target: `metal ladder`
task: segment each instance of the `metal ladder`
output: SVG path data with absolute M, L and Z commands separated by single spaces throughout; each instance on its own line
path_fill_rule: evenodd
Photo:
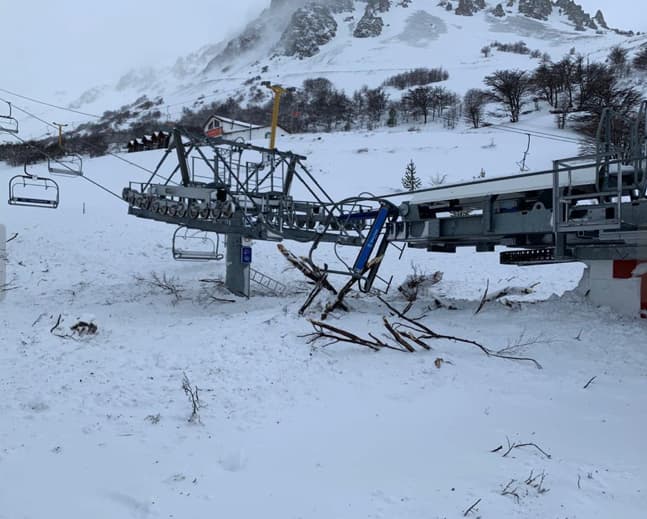
M 267 289 L 272 292 L 277 296 L 281 296 L 285 294 L 287 290 L 287 286 L 271 277 L 253 268 L 250 268 L 250 281 L 258 285 Z

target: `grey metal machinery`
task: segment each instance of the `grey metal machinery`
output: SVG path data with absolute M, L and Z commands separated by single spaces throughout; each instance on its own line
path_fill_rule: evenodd
M 596 153 L 555 161 L 551 170 L 442 186 L 418 192 L 400 206 L 401 220 L 388 227 L 389 240 L 406 242 L 410 247 L 425 248 L 430 251 L 453 252 L 460 246 L 475 246 L 477 251 L 493 251 L 497 244 L 524 250 L 501 253 L 501 262 L 517 264 L 556 262 L 590 259 L 613 259 L 647 257 L 647 153 L 645 135 L 645 122 L 647 103 L 643 103 L 637 118 L 630 124 L 630 140 L 617 145 L 604 138 L 607 130 L 618 117 L 609 110 L 605 110 L 600 126 Z
M 249 296 L 251 240 L 281 241 L 285 239 L 313 243 L 311 256 L 319 242 L 359 247 L 361 259 L 353 267 L 349 266 L 334 272 L 358 278 L 363 289 L 370 290 L 377 277 L 378 261 L 372 269 L 364 270 L 372 258 L 389 244 L 384 240 L 376 247 L 379 236 L 384 238 L 384 228 L 388 219 L 397 217 L 397 209 L 390 204 L 381 203 L 371 197 L 356 197 L 337 203 L 331 198 L 305 166 L 305 157 L 296 154 L 234 141 L 193 136 L 175 128 L 168 148 L 147 182 L 139 183 L 131 182 L 121 195 L 129 203 L 129 214 L 185 227 L 225 235 L 227 240 L 226 261 L 226 285 L 233 293 Z M 304 199 L 298 199 L 292 194 L 296 191 Z M 388 214 L 384 214 L 383 207 L 389 207 Z
M 443 186 L 419 192 L 400 206 L 401 219 L 387 227 L 388 240 L 406 242 L 409 247 L 424 248 L 433 252 L 454 252 L 459 246 L 473 246 L 478 251 L 494 251 L 495 246 L 507 246 L 518 250 L 501 252 L 501 263 L 527 265 L 574 261 L 582 261 L 589 266 L 586 290 L 596 302 L 610 305 L 624 313 L 636 313 L 637 308 L 647 317 L 647 277 L 638 266 L 647 259 L 647 102 L 643 102 L 634 118 L 621 116 L 608 109 L 603 112 L 597 136 L 595 153 L 554 161 L 552 170 Z
M 379 196 L 367 194 L 335 203 L 305 166 L 304 156 L 232 141 L 191 136 L 176 129 L 165 154 L 147 183 L 131 183 L 122 193 L 133 215 L 227 236 L 227 267 L 226 284 L 233 293 L 249 296 L 251 249 L 245 241 L 254 240 L 311 242 L 310 261 L 320 242 L 359 247 L 355 262 L 329 272 L 347 275 L 356 280 L 360 289 L 368 292 L 379 277 L 377 271 L 389 245 L 404 244 L 434 252 L 454 252 L 459 246 L 472 246 L 482 253 L 503 245 L 517 250 L 501 252 L 501 263 L 528 265 L 573 261 L 586 262 L 599 281 L 589 287 L 592 297 L 631 314 L 636 304 L 647 315 L 647 267 L 643 276 L 639 263 L 647 263 L 647 102 L 642 103 L 635 117 L 621 116 L 608 109 L 603 112 L 593 153 L 555 161 L 551 170 L 442 186 L 410 193 Z M 162 168 L 173 153 L 177 159 L 166 176 Z M 398 207 L 390 200 L 409 198 Z M 616 277 L 630 281 L 615 283 Z

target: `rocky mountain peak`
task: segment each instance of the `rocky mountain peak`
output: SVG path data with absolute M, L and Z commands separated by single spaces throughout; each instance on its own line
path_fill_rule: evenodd
M 597 24 L 598 25 L 604 29 L 609 29 L 608 25 L 603 14 L 601 10 L 598 10 L 595 15 L 594 19 Z
M 573 0 L 558 0 L 554 3 L 560 10 L 561 13 L 566 15 L 569 20 L 574 23 L 576 30 L 584 31 L 587 27 L 594 30 L 598 28 L 595 22 L 588 13 L 585 12 L 582 7 Z

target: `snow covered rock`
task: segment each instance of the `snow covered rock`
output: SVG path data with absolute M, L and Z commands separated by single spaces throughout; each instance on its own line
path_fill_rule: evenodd
M 295 56 L 301 59 L 313 56 L 318 53 L 321 46 L 326 44 L 336 36 L 337 24 L 329 7 L 317 4 L 310 4 L 295 11 L 288 26 L 283 33 L 278 45 L 282 49 L 281 54 L 288 56 Z
M 560 9 L 562 13 L 566 15 L 569 20 L 575 24 L 575 29 L 582 31 L 587 28 L 596 29 L 598 28 L 595 22 L 588 13 L 585 12 L 580 5 L 573 0 L 557 0 L 555 5 Z
M 479 10 L 474 4 L 473 0 L 459 0 L 458 5 L 454 11 L 456 15 L 465 16 L 471 16 Z
M 379 11 L 383 13 L 382 9 L 386 8 L 388 11 L 388 7 L 383 4 L 375 2 L 369 2 L 366 7 L 365 13 L 358 23 L 352 35 L 357 38 L 362 38 L 375 37 L 381 34 L 384 24 L 383 19 L 375 13 Z
M 542 20 L 547 20 L 549 15 L 552 14 L 553 6 L 551 0 L 520 0 L 518 8 L 520 13 L 527 17 Z
M 321 0 L 317 3 L 322 3 L 328 7 L 332 13 L 337 13 L 352 12 L 354 9 L 354 0 L 324 0 L 323 2 Z
M 355 0 L 271 0 L 270 9 L 275 11 L 285 9 L 290 9 L 295 10 L 306 5 L 315 4 L 325 6 L 329 8 L 334 13 L 350 12 L 354 10 L 354 4 Z
M 503 7 L 501 3 L 498 3 L 494 9 L 493 8 L 492 14 L 496 17 L 502 18 L 506 16 L 506 14 Z
M 594 17 L 594 21 L 596 22 L 598 26 L 604 29 L 609 29 L 608 25 L 603 14 L 601 10 L 598 10 L 595 15 Z

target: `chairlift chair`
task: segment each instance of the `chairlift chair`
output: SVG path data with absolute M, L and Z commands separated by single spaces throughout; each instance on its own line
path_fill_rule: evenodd
M 18 120 L 12 116 L 12 106 L 10 102 L 4 102 L 9 106 L 7 114 L 0 114 L 0 132 L 5 132 L 13 134 L 17 134 L 19 130 Z
M 53 174 L 69 176 L 83 176 L 83 168 L 82 157 L 77 154 L 67 154 L 62 157 L 57 159 L 48 157 L 48 171 Z
M 9 184 L 9 198 L 8 203 L 11 205 L 50 208 L 55 209 L 59 204 L 59 185 L 52 179 L 31 174 L 27 170 L 26 164 L 24 167 L 24 175 L 17 175 L 11 178 Z
M 172 247 L 173 259 L 180 261 L 216 261 L 221 260 L 225 257 L 219 250 L 219 235 L 215 232 L 215 238 L 211 238 L 208 232 L 192 229 L 185 226 L 179 226 L 173 234 Z

